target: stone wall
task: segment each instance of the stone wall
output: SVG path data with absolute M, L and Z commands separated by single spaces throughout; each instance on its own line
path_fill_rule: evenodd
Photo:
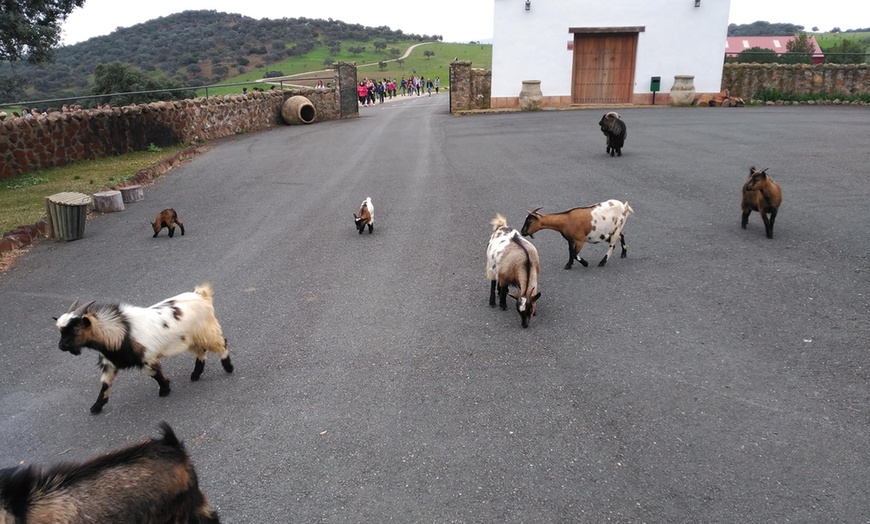
M 86 110 L 69 113 L 56 112 L 32 119 L 14 118 L 0 122 L 0 179 L 43 168 L 60 166 L 82 160 L 145 150 L 152 144 L 162 147 L 182 143 L 196 143 L 234 134 L 258 131 L 282 125 L 281 110 L 284 100 L 294 95 L 301 95 L 310 99 L 317 112 L 316 121 L 334 120 L 358 115 L 355 105 L 351 114 L 343 114 L 339 98 L 339 89 L 319 89 L 302 88 L 289 90 L 254 91 L 244 94 L 211 97 L 169 102 L 160 102 L 100 110 Z
M 487 109 L 491 109 L 491 71 L 483 69 L 472 69 L 470 61 L 455 61 L 450 64 L 450 109 L 451 113 L 463 111 Z
M 800 94 L 814 93 L 832 95 L 870 93 L 870 64 L 791 64 L 725 64 L 723 68 L 722 89 L 729 89 L 732 95 L 748 100 L 754 98 L 756 93 L 762 88 L 771 88 L 784 93 L 793 92 Z

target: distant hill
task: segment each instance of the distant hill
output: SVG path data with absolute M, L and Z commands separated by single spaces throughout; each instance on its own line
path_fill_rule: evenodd
M 418 41 L 440 41 L 442 36 L 408 34 L 384 26 L 375 28 L 333 20 L 299 18 L 259 19 L 209 10 L 188 11 L 159 18 L 70 46 L 57 48 L 54 63 L 38 67 L 19 62 L 13 67 L 6 63 L 0 64 L 0 80 L 14 76 L 20 79 L 19 88 L 0 94 L 0 98 L 37 100 L 89 94 L 92 74 L 96 65 L 117 62 L 129 63 L 149 74 L 161 74 L 181 80 L 187 85 L 200 85 L 219 82 L 244 72 L 304 54 L 321 47 L 330 48 L 358 45 Z

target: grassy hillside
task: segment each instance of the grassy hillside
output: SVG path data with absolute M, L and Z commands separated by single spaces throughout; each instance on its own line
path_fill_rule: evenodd
M 279 71 L 286 75 L 295 75 L 303 73 L 315 72 L 305 77 L 293 79 L 285 83 L 313 86 L 319 78 L 332 78 L 331 66 L 325 65 L 324 60 L 328 57 L 334 61 L 355 62 L 358 66 L 357 76 L 361 80 L 366 77 L 377 79 L 422 76 L 430 78 L 440 77 L 443 88 L 449 87 L 449 64 L 455 58 L 465 61 L 471 61 L 474 67 L 491 68 L 492 58 L 492 46 L 488 44 L 459 44 L 438 42 L 422 44 L 415 48 L 408 57 L 400 62 L 375 51 L 369 44 L 365 52 L 358 54 L 352 54 L 344 48 L 356 46 L 353 42 L 344 47 L 340 53 L 332 54 L 325 48 L 319 48 L 302 56 L 289 59 L 271 65 L 266 69 L 259 69 L 241 74 L 229 79 L 225 83 L 230 84 L 255 81 L 263 78 L 265 71 Z M 218 95 L 238 93 L 242 90 L 242 86 L 235 85 L 226 87 L 210 87 L 208 91 L 209 95 Z M 403 54 L 411 46 L 420 42 L 408 41 L 395 44 Z M 385 62 L 385 69 L 380 67 L 379 62 Z M 435 54 L 430 56 L 425 55 L 426 50 Z M 204 95 L 204 90 L 199 90 L 198 95 Z
M 829 48 L 839 43 L 844 40 L 851 40 L 860 44 L 863 46 L 866 53 L 870 47 L 870 32 L 828 33 L 811 33 L 815 38 L 819 45 L 822 49 Z

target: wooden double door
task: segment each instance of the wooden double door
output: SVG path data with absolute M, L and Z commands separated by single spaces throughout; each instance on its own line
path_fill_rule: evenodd
M 630 103 L 632 99 L 638 32 L 579 32 L 574 32 L 574 42 L 572 100 L 572 104 L 593 104 Z

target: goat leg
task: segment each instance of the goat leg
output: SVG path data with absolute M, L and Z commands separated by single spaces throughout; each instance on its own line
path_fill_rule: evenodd
M 744 230 L 745 229 L 747 228 L 748 220 L 751 210 L 744 210 L 742 214 L 741 222 L 741 226 Z
M 101 388 L 96 402 L 91 406 L 90 410 L 91 414 L 97 414 L 101 412 L 104 405 L 108 402 L 109 396 L 109 391 L 117 375 L 117 369 L 112 363 L 101 356 L 100 360 L 100 364 L 102 368 L 101 383 Z
M 627 246 L 624 239 L 624 235 L 620 232 L 620 239 L 622 251 L 621 254 L 621 258 L 626 258 L 627 256 Z
M 144 369 L 146 373 L 157 381 L 159 388 L 159 396 L 164 397 L 169 395 L 171 391 L 170 382 L 164 375 L 160 363 L 155 361 L 155 362 L 145 364 Z
M 772 222 L 768 216 L 764 211 L 759 212 L 762 218 L 765 228 L 767 238 L 772 239 L 773 237 L 773 226 Z
M 496 292 L 496 281 L 494 280 L 492 281 L 491 282 L 490 291 L 489 304 L 492 308 L 496 306 L 496 298 L 495 300 Z
M 205 360 L 205 355 L 200 356 L 199 354 L 195 360 L 195 367 L 190 377 L 190 381 L 197 381 L 201 376 L 204 370 Z

